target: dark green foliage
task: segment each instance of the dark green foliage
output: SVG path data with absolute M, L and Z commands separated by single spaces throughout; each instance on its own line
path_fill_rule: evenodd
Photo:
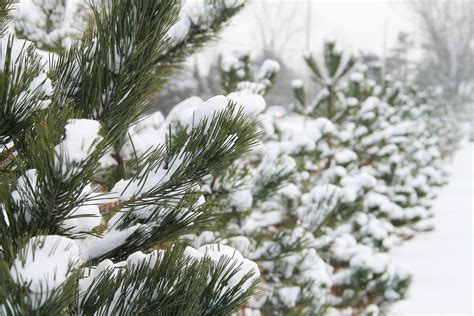
M 153 66 L 156 55 L 164 54 L 172 44 L 165 34 L 177 19 L 179 7 L 176 0 L 144 1 L 127 1 L 103 2 L 100 7 L 93 6 L 94 22 L 81 40 L 67 51 L 62 53 L 54 64 L 51 73 L 55 89 L 54 105 L 60 112 L 67 100 L 72 99 L 74 107 L 81 117 L 100 120 L 113 135 L 118 135 L 147 111 L 150 98 L 164 81 L 170 70 L 156 71 Z
M 159 56 L 155 59 L 155 63 L 158 72 L 161 69 L 175 68 L 179 66 L 176 62 L 184 61 L 187 57 L 196 52 L 203 47 L 205 43 L 215 39 L 217 35 L 230 19 L 232 17 L 238 13 L 246 4 L 247 0 L 240 1 L 238 5 L 229 7 L 226 7 L 225 0 L 207 0 L 205 1 L 215 9 L 209 15 L 213 17 L 211 21 L 207 20 L 210 16 L 203 17 L 203 21 L 190 21 L 191 25 L 190 31 L 187 37 L 182 42 L 174 43 L 170 49 L 158 55 Z
M 79 41 L 50 60 L 48 77 L 29 90 L 31 82 L 41 75 L 43 67 L 33 45 L 23 48 L 15 60 L 12 56 L 13 36 L 9 41 L 0 78 L 0 95 L 2 103 L 0 127 L 0 312 L 9 315 L 140 314 L 177 315 L 229 315 L 254 292 L 257 281 L 244 290 L 240 287 L 253 276 L 251 272 L 231 288 L 227 282 L 242 268 L 231 258 L 223 256 L 216 262 L 209 259 L 193 260 L 185 257 L 176 239 L 215 216 L 212 202 L 197 206 L 197 199 L 202 193 L 195 188 L 211 175 L 220 172 L 253 146 L 258 135 L 256 124 L 233 105 L 194 125 L 168 131 L 166 144 L 128 161 L 120 157 L 120 149 L 127 139 L 129 128 L 143 117 L 149 109 L 150 101 L 171 73 L 188 56 L 204 46 L 243 5 L 226 8 L 223 1 L 210 0 L 215 6 L 215 18 L 210 25 L 193 24 L 187 37 L 181 43 L 174 43 L 168 36 L 169 29 L 177 20 L 181 5 L 179 0 L 111 0 L 92 4 L 91 23 Z M 46 287 L 37 297 L 48 299 L 36 307 L 26 286 L 13 283 L 10 268 L 14 261 L 22 256 L 19 252 L 33 236 L 58 235 L 81 240 L 87 237 L 99 238 L 110 229 L 126 229 L 136 225 L 140 226 L 119 246 L 86 262 L 69 274 L 66 282 L 52 292 Z M 101 123 L 100 136 L 94 142 L 88 155 L 81 160 L 70 159 L 60 146 L 65 139 L 65 127 L 74 119 L 94 119 Z M 105 270 L 81 300 L 78 286 L 87 268 L 103 259 L 121 260 L 138 250 L 149 252 L 153 249 L 167 249 L 151 269 L 146 263 Z M 75 210 L 86 203 L 100 205 L 103 223 L 87 233 L 76 233 L 63 225 L 65 221 L 86 215 L 74 215 Z M 137 193 L 129 199 L 107 204 L 108 191 L 121 178 L 137 186 Z M 168 178 L 142 190 L 145 182 L 157 172 L 163 172 Z M 105 167 L 100 160 L 111 153 L 118 166 Z M 9 3 L 1 3 L 0 22 L 7 22 Z M 107 226 L 109 219 L 117 213 L 126 214 L 112 227 Z M 136 216 L 135 211 L 145 207 L 151 210 L 146 218 Z M 45 90 L 50 79 L 54 90 L 50 99 Z M 50 102 L 49 107 L 42 110 L 43 102 Z M 86 192 L 89 185 L 94 191 Z
M 196 260 L 183 256 L 182 249 L 176 247 L 168 249 L 165 253 L 159 255 L 160 259 L 154 265 L 150 260 L 146 260 L 139 264 L 127 263 L 126 267 L 113 276 L 113 270 L 109 268 L 104 269 L 96 276 L 92 287 L 84 294 L 84 298 L 79 304 L 79 309 L 86 314 L 96 312 L 100 315 L 121 315 L 144 314 L 169 315 L 228 315 L 248 298 L 249 293 L 238 293 L 240 286 L 230 289 L 225 287 L 228 280 L 238 271 L 239 267 L 236 263 L 232 263 L 231 258 L 223 258 L 215 265 L 207 258 Z M 241 280 L 240 285 L 246 282 L 251 275 Z M 109 294 L 112 293 L 120 293 L 117 299 Z M 255 283 L 250 288 L 252 292 L 255 288 Z M 130 297 L 134 298 L 130 303 Z
M 0 3 L 0 37 L 4 37 L 7 27 L 7 25 L 11 18 L 10 14 L 11 8 L 13 1 L 11 0 L 1 0 Z
M 31 124 L 31 117 L 33 113 L 41 108 L 43 102 L 47 97 L 42 88 L 45 82 L 46 78 L 39 82 L 34 83 L 38 78 L 43 68 L 40 57 L 36 52 L 34 46 L 25 42 L 19 52 L 15 52 L 13 45 L 14 38 L 9 36 L 6 47 L 1 51 L 4 56 L 4 62 L 0 67 L 0 98 L 2 105 L 2 114 L 0 117 L 0 146 L 3 147 L 11 141 L 21 136 L 23 130 Z

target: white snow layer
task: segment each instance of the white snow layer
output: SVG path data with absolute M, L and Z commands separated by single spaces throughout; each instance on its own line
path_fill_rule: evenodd
M 116 248 L 121 247 L 125 243 L 127 238 L 133 234 L 141 225 L 134 225 L 123 230 L 109 229 L 104 232 L 102 237 L 90 236 L 83 239 L 78 239 L 77 242 L 81 249 L 81 259 L 85 261 L 98 257 Z
M 191 30 L 192 25 L 202 29 L 206 29 L 210 27 L 218 15 L 224 10 L 236 7 L 242 4 L 244 0 L 225 0 L 220 6 L 218 1 L 217 6 L 206 0 L 184 0 L 180 11 L 178 22 L 173 25 L 168 32 L 168 36 L 177 44 L 185 40 Z
M 208 244 L 210 245 L 205 245 L 197 249 L 187 246 L 184 253 L 188 257 L 199 260 L 205 257 L 211 259 L 216 265 L 223 257 L 226 258 L 231 259 L 228 264 L 229 267 L 225 270 L 230 272 L 230 266 L 239 267 L 235 274 L 227 281 L 227 286 L 230 288 L 234 288 L 242 281 L 244 277 L 249 277 L 240 287 L 241 291 L 246 291 L 252 284 L 256 280 L 260 277 L 259 269 L 256 263 L 248 259 L 244 258 L 240 252 L 233 248 L 225 245 L 217 244 Z M 250 273 L 254 274 L 249 278 Z
M 121 150 L 121 156 L 126 160 L 134 158 L 135 155 L 139 156 L 144 154 L 148 151 L 158 148 L 165 143 L 166 135 L 168 127 L 162 113 L 158 111 L 144 117 L 140 122 L 130 128 L 128 132 L 129 136 Z M 177 114 L 176 110 L 174 115 Z
M 29 169 L 18 179 L 16 189 L 11 194 L 13 201 L 18 205 L 24 205 L 25 209 L 27 210 L 34 205 L 35 194 L 40 194 L 40 192 L 37 192 L 37 169 Z M 26 216 L 25 220 L 29 223 L 30 217 L 27 212 L 25 215 Z
M 66 281 L 72 270 L 78 267 L 80 263 L 80 249 L 73 240 L 60 236 L 50 235 L 32 237 L 24 247 L 20 250 L 19 255 L 12 264 L 10 271 L 13 279 L 16 283 L 26 285 L 30 292 L 31 298 L 35 307 L 40 307 L 48 298 L 53 290 L 58 289 Z
M 70 119 L 65 127 L 65 137 L 63 141 L 54 148 L 57 155 L 70 162 L 81 163 L 93 152 L 98 142 L 102 139 L 99 135 L 100 125 L 98 121 L 87 119 Z M 66 173 L 68 167 L 63 163 L 64 172 Z
M 266 105 L 265 99 L 261 95 L 245 90 L 243 91 L 235 92 L 228 94 L 227 98 L 237 103 L 238 106 L 242 108 L 243 112 L 250 117 L 254 117 L 265 109 Z
M 81 0 L 72 0 L 64 1 L 62 5 L 55 1 L 46 1 L 22 0 L 17 3 L 13 12 L 15 18 L 13 20 L 15 28 L 25 36 L 30 39 L 48 45 L 54 46 L 59 43 L 61 47 L 67 48 L 73 43 L 76 38 L 80 36 L 82 30 L 86 25 L 86 13 L 81 11 L 86 9 L 86 2 Z M 50 22 L 54 24 L 54 27 L 47 26 Z M 49 19 L 45 18 L 48 13 Z M 51 28 L 53 30 L 48 32 Z M 41 7 L 37 4 L 40 3 Z
M 183 126 L 195 126 L 205 119 L 209 120 L 220 111 L 225 110 L 233 100 L 237 105 L 236 109 L 242 109 L 243 113 L 250 117 L 254 117 L 265 109 L 266 103 L 262 96 L 245 91 L 236 93 L 232 93 L 227 97 L 220 95 L 211 98 L 204 102 L 199 97 L 192 97 L 183 101 L 174 107 L 170 112 L 167 118 L 168 123 L 176 122 L 181 124 Z
M 413 274 L 413 282 L 408 293 L 408 298 L 393 306 L 393 315 L 432 315 L 436 314 L 453 315 L 472 315 L 472 303 L 474 298 L 472 288 L 472 269 L 473 239 L 472 241 L 474 182 L 474 143 L 464 142 L 462 149 L 457 152 L 451 165 L 452 173 L 450 183 L 440 191 L 439 196 L 434 205 L 434 218 L 436 229 L 432 232 L 421 234 L 413 240 L 393 249 L 391 255 L 393 261 L 406 264 Z
M 302 79 L 294 79 L 293 81 L 292 79 L 291 85 L 293 89 L 299 89 L 303 88 L 303 86 L 304 84 Z
M 259 70 L 258 77 L 260 80 L 266 78 L 270 75 L 274 73 L 278 73 L 281 69 L 280 65 L 277 61 L 269 59 L 268 59 L 264 61 Z
M 89 200 L 74 209 L 68 216 L 69 218 L 62 223 L 62 227 L 69 230 L 71 233 L 90 232 L 95 227 L 101 224 L 102 219 L 99 207 L 95 201 L 90 200 L 99 194 L 95 193 L 90 185 L 86 185 L 81 193 L 81 197 Z
M 344 194 L 341 188 L 331 184 L 316 185 L 310 192 L 303 194 L 301 200 L 303 205 L 297 209 L 297 215 L 302 225 L 311 229 L 317 228 L 336 207 Z

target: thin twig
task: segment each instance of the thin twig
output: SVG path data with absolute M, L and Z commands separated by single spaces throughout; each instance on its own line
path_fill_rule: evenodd
M 16 146 L 14 145 L 9 148 L 5 150 L 0 153 L 0 162 L 2 162 L 8 159 L 16 150 Z

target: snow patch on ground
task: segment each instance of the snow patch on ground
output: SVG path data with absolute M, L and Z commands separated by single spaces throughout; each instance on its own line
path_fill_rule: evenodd
M 460 150 L 456 153 L 451 166 L 452 171 L 449 185 L 442 189 L 434 206 L 435 222 L 435 228 L 434 232 L 420 234 L 413 240 L 407 242 L 400 247 L 396 247 L 392 252 L 393 261 L 407 266 L 414 275 L 413 283 L 409 291 L 407 299 L 395 305 L 392 310 L 392 315 L 455 315 L 472 315 L 472 303 L 474 299 L 472 288 L 472 266 L 473 242 L 472 238 L 474 194 L 474 143 L 465 142 Z

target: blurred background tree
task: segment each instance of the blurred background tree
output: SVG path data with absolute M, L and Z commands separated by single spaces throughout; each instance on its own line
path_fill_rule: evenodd
M 421 61 L 418 70 L 416 81 L 421 87 L 432 86 L 441 86 L 446 97 L 456 102 L 458 107 L 462 106 L 465 102 L 471 103 L 474 90 L 474 34 L 473 19 L 474 5 L 473 1 L 437 1 L 417 0 L 410 3 L 420 26 L 422 46 L 423 50 Z

